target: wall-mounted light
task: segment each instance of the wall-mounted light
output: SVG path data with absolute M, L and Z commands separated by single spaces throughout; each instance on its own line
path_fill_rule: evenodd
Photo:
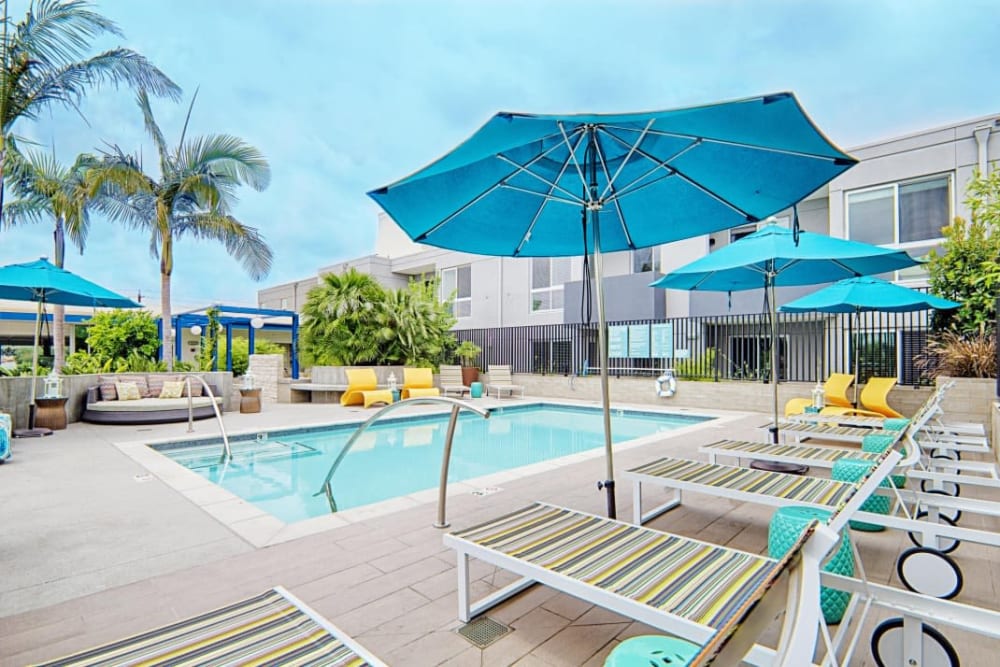
M 250 320 L 250 326 L 254 329 L 260 329 L 263 327 L 264 323 L 263 319 L 259 317 L 255 317 Z

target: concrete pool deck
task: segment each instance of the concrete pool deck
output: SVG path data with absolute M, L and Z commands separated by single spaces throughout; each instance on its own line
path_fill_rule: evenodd
M 210 490 L 186 489 L 170 478 L 172 469 L 144 466 L 130 454 L 154 439 L 190 439 L 186 424 L 137 427 L 76 424 L 47 438 L 15 441 L 14 459 L 0 467 L 0 506 L 5 509 L 0 547 L 0 665 L 16 665 L 59 656 L 219 606 L 281 584 L 393 665 L 598 665 L 618 641 L 649 630 L 624 618 L 537 585 L 488 614 L 515 630 L 483 651 L 457 635 L 455 554 L 441 545 L 442 531 L 434 529 L 436 502 L 419 500 L 346 519 L 319 527 L 279 526 L 241 530 L 240 522 L 269 523 Z M 447 517 L 456 529 L 540 499 L 601 514 L 605 498 L 593 485 L 604 476 L 601 452 L 565 463 L 555 475 L 550 467 L 497 478 L 502 491 L 483 496 L 471 493 L 476 484 L 452 486 Z M 725 500 L 700 498 L 653 521 L 651 526 L 759 553 L 766 552 L 768 509 Z M 666 453 L 697 458 L 697 446 L 723 437 L 757 437 L 753 429 L 767 419 L 761 414 L 690 410 L 694 413 L 721 415 L 725 418 L 617 451 L 617 471 Z M 367 416 L 372 412 L 319 404 L 269 405 L 259 414 L 226 413 L 225 423 L 231 433 L 324 423 Z M 985 548 L 965 543 L 956 554 L 968 582 L 959 600 L 996 609 L 1000 598 L 1000 562 Z M 859 541 L 871 579 L 900 585 L 894 571 L 895 556 L 910 543 L 903 533 L 862 534 Z M 1000 650 L 1000 643 L 947 632 L 967 665 Z M 511 574 L 474 562 L 475 596 L 509 583 Z M 624 486 L 618 491 L 619 516 L 630 516 L 631 494 Z M 195 437 L 217 435 L 214 421 L 197 421 Z M 979 518 L 981 525 L 1000 531 L 999 521 Z

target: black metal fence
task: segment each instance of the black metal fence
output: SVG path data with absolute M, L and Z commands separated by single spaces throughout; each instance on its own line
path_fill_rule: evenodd
M 767 314 L 752 314 L 609 322 L 609 373 L 619 376 L 656 374 L 671 367 L 683 379 L 766 381 L 770 376 L 771 327 Z M 814 382 L 823 379 L 832 371 L 853 373 L 857 362 L 859 377 L 896 377 L 899 384 L 912 385 L 931 383 L 914 361 L 925 349 L 931 321 L 927 312 L 909 313 L 813 314 L 778 314 L 777 338 L 779 374 L 782 381 Z M 480 365 L 509 364 L 514 372 L 583 375 L 599 371 L 596 323 L 547 325 L 461 330 L 455 332 L 458 340 L 471 340 L 483 349 Z

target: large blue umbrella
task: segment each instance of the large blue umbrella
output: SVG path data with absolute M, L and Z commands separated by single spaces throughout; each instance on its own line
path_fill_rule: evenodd
M 776 286 L 798 286 L 830 282 L 845 278 L 905 269 L 919 263 L 904 251 L 876 246 L 805 231 L 797 233 L 777 225 L 767 225 L 756 232 L 673 271 L 651 284 L 656 287 L 687 290 L 734 291 L 764 288 L 767 297 L 771 326 L 771 350 L 770 361 L 774 416 L 771 436 L 777 442 L 778 406 L 777 377 L 777 320 L 774 291 Z
M 782 93 L 677 110 L 621 114 L 538 115 L 500 112 L 462 144 L 432 164 L 403 179 L 368 193 L 413 240 L 424 244 L 478 254 L 519 257 L 587 256 L 593 252 L 604 421 L 609 516 L 615 516 L 613 471 L 601 252 L 649 247 L 764 219 L 793 205 L 853 165 L 857 161 L 837 148 L 815 127 L 791 93 Z M 584 288 L 590 287 L 589 263 L 585 260 Z
M 960 307 L 960 303 L 915 290 L 870 276 L 865 276 L 843 280 L 781 306 L 779 311 L 796 313 L 805 312 L 853 313 L 859 318 L 861 312 L 908 312 L 935 309 L 949 309 Z M 854 354 L 855 395 L 854 399 L 857 404 L 859 366 L 860 354 Z
M 29 427 L 34 428 L 34 416 L 38 352 L 43 307 L 45 303 L 91 307 L 137 308 L 142 306 L 126 298 L 54 265 L 43 258 L 33 262 L 0 266 L 0 299 L 38 302 L 33 351 L 29 420 Z

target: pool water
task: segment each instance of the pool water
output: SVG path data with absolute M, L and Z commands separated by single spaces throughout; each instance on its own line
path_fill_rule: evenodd
M 275 431 L 251 439 L 231 440 L 232 461 L 221 463 L 222 441 L 152 445 L 161 453 L 287 523 L 331 513 L 326 495 L 313 496 L 321 487 L 332 462 L 359 425 L 353 424 L 320 429 Z M 541 404 L 494 409 L 488 420 L 472 413 L 462 413 L 456 426 L 448 482 L 459 481 L 603 447 L 603 429 L 600 409 Z M 332 478 L 333 493 L 339 511 L 437 487 L 448 420 L 448 414 L 403 417 L 376 422 L 357 441 Z M 615 410 L 612 415 L 613 442 L 618 443 L 706 421 L 707 417 L 648 412 Z

